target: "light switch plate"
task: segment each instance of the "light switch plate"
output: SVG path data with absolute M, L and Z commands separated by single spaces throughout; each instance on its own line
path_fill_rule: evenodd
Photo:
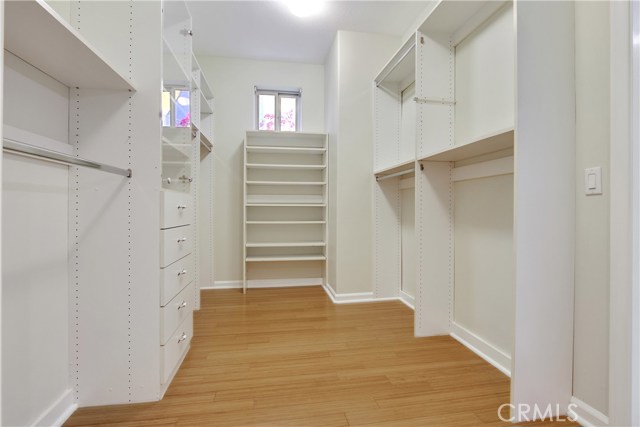
M 588 195 L 602 195 L 602 186 L 601 167 L 593 167 L 591 168 L 586 168 L 584 176 L 585 194 Z

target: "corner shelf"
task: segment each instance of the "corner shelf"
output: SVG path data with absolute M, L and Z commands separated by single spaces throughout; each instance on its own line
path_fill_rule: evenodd
M 419 158 L 419 161 L 438 161 L 443 162 L 460 161 L 503 150 L 509 149 L 514 147 L 514 132 L 513 128 L 509 128 L 483 136 L 464 144 L 455 146 L 440 150 Z
M 5 36 L 5 49 L 69 87 L 123 90 L 135 90 L 134 86 L 124 74 L 116 70 L 95 48 L 89 44 L 81 34 L 67 23 L 43 0 L 5 1 L 5 18 L 4 22 Z

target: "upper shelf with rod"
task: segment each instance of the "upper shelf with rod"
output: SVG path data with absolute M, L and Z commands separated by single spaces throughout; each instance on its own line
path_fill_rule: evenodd
M 100 54 L 81 34 L 66 22 L 43 0 L 5 1 L 5 49 L 69 87 L 77 87 L 83 89 L 99 89 L 134 90 L 132 83 Z

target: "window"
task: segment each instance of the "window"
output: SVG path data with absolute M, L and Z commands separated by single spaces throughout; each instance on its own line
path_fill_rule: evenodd
M 188 127 L 191 125 L 190 120 L 190 92 L 187 90 L 175 88 L 165 88 L 162 94 L 162 122 L 164 127 Z
M 287 90 L 265 89 L 256 87 L 256 128 L 260 130 L 294 132 L 300 130 L 300 108 L 301 90 Z

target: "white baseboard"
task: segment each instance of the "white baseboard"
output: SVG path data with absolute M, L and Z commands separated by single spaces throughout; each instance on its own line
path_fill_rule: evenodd
M 576 405 L 573 409 L 573 411 L 576 416 L 576 420 L 582 427 L 603 427 L 609 425 L 609 417 L 572 395 L 571 400 L 571 404 Z
M 511 357 L 488 342 L 479 336 L 454 322 L 451 324 L 451 336 L 465 346 L 509 377 L 511 376 Z
M 274 279 L 252 280 L 248 280 L 247 285 L 248 288 L 272 288 L 289 287 L 312 286 L 319 286 L 323 285 L 323 278 L 302 278 L 300 279 Z M 213 289 L 241 289 L 244 283 L 240 280 L 235 280 L 233 281 L 217 281 L 212 285 L 207 285 L 201 286 L 200 290 Z
M 399 299 L 402 302 L 406 305 L 411 309 L 415 311 L 415 298 L 412 296 L 401 290 Z
M 78 407 L 78 406 L 74 401 L 73 391 L 71 389 L 67 389 L 54 403 L 37 418 L 33 425 L 36 426 L 62 426 Z
M 329 284 L 325 284 L 323 288 L 333 303 L 337 304 L 360 303 L 368 302 L 372 302 L 395 301 L 399 299 L 398 297 L 382 298 L 375 298 L 373 292 L 353 293 L 344 293 L 340 294 L 335 292 Z

